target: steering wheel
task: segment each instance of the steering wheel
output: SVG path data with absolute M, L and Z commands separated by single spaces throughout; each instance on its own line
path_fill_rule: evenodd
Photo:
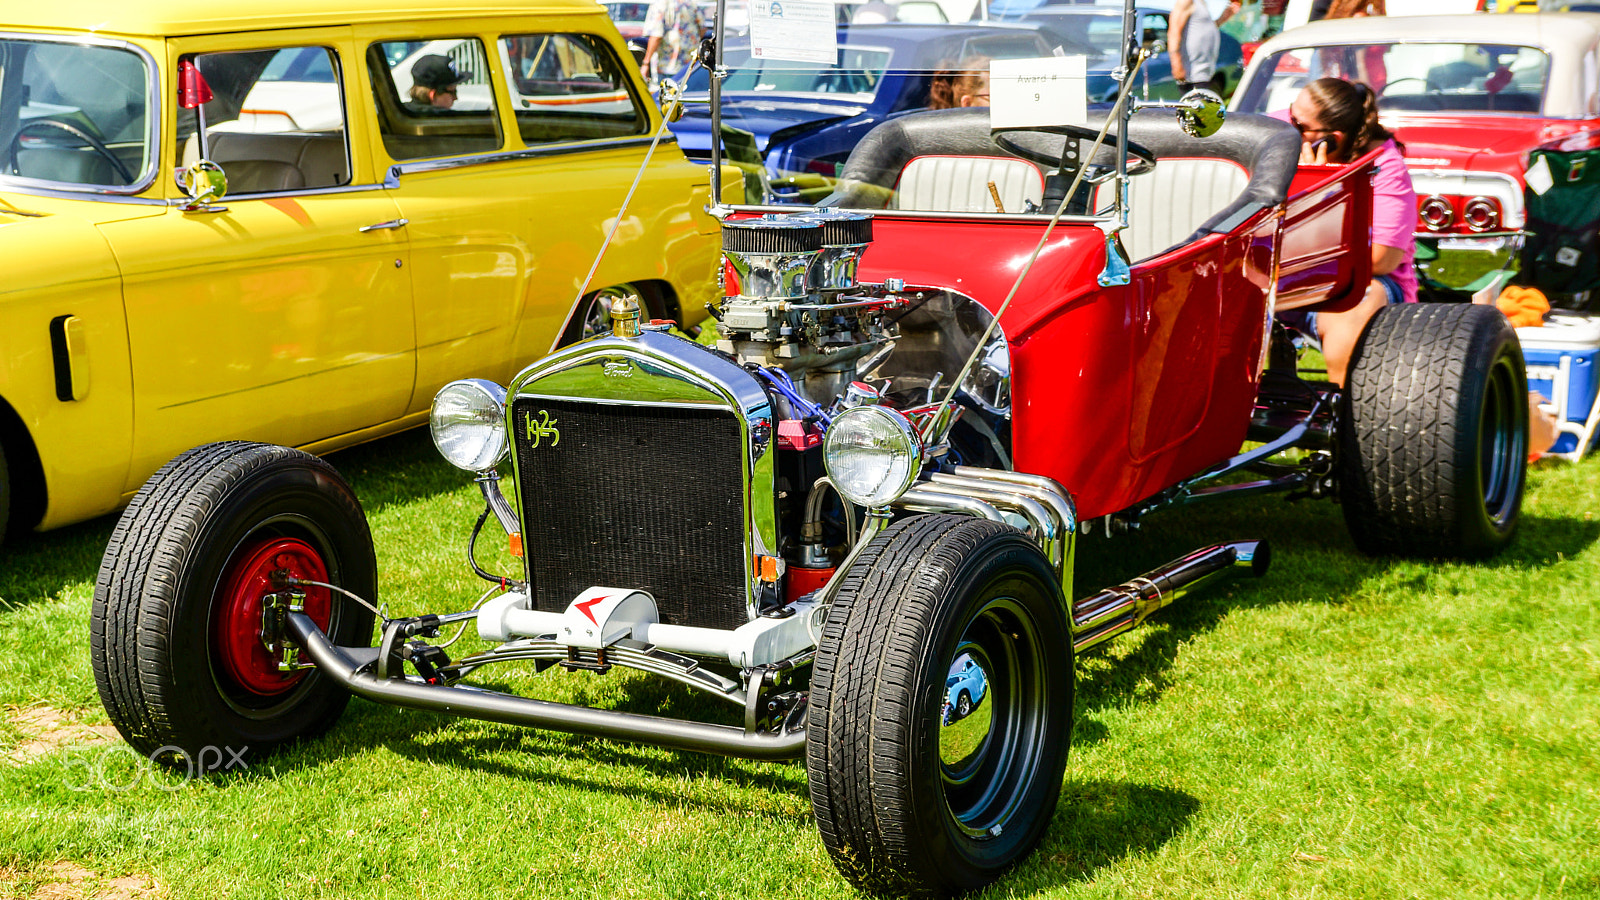
M 1075 125 L 1051 125 L 1046 126 L 1012 127 L 993 129 L 991 133 L 995 143 L 1007 152 L 1040 166 L 1070 170 L 1076 168 L 1072 159 L 1076 154 L 1077 149 L 1071 141 L 1064 143 L 1060 159 L 1019 144 L 1007 135 L 1011 133 L 1044 133 L 1062 136 L 1070 139 L 1074 138 L 1092 143 L 1099 135 L 1097 130 Z M 1152 151 L 1130 140 L 1127 145 L 1128 153 L 1136 159 L 1136 164 L 1128 170 L 1130 175 L 1144 174 L 1154 169 L 1158 160 Z M 1108 132 L 1107 140 L 1114 139 L 1114 134 Z M 1115 144 L 1113 140 L 1107 145 L 1114 150 Z
M 122 179 L 124 184 L 133 184 L 134 178 L 122 162 L 102 141 L 70 123 L 49 119 L 41 119 L 29 123 L 18 129 L 9 145 L 7 157 L 9 171 L 20 176 L 19 157 L 23 137 L 30 131 L 48 126 L 62 130 L 86 144 L 107 160 Z
M 1079 160 L 1080 140 L 1092 143 L 1099 135 L 1098 131 L 1075 125 L 994 128 L 990 133 L 995 143 L 1007 152 L 1037 165 L 1055 169 L 1046 177 L 1040 207 L 1045 210 L 1054 210 L 1066 200 L 1065 210 L 1068 214 L 1079 215 L 1089 212 L 1090 192 L 1085 189 L 1106 180 L 1116 170 Z M 1019 144 L 1008 135 L 1016 132 L 1048 133 L 1065 137 L 1059 159 Z M 1139 144 L 1129 141 L 1126 148 L 1136 163 L 1127 170 L 1131 176 L 1154 170 L 1156 158 L 1151 151 Z M 1087 177 L 1069 201 L 1067 193 L 1074 179 L 1073 174 L 1081 167 Z M 1103 173 L 1091 174 L 1090 169 L 1105 168 Z

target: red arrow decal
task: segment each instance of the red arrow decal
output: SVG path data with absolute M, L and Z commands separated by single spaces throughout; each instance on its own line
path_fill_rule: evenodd
M 576 603 L 575 607 L 595 624 L 599 624 L 590 610 L 593 606 L 607 599 L 607 595 L 601 595 L 594 598 Z

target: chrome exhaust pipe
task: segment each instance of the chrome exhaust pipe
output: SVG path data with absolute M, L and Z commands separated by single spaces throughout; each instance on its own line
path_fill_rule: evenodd
M 322 674 L 333 679 L 355 694 L 377 702 L 520 726 L 535 727 L 731 757 L 764 760 L 786 760 L 800 757 L 806 748 L 805 728 L 788 728 L 780 732 L 749 732 L 738 728 L 596 709 L 514 696 L 470 687 L 429 685 L 401 678 L 379 678 L 374 671 L 343 648 L 334 645 L 307 615 L 293 612 L 286 617 L 289 634 L 311 659 Z
M 1230 570 L 1245 568 L 1258 577 L 1265 573 L 1270 563 L 1270 552 L 1266 540 L 1251 540 L 1217 544 L 1199 549 L 1120 585 L 1108 588 L 1075 603 L 1073 607 L 1074 648 L 1078 651 L 1100 644 L 1137 626 L 1152 614 Z

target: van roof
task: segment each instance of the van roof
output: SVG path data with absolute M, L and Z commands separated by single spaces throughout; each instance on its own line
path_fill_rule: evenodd
M 196 3 L 191 0 L 57 0 L 51 3 L 9 3 L 0 21 L 0 32 L 14 27 L 30 30 L 155 37 L 226 33 L 302 27 L 320 27 L 406 21 L 490 18 L 526 14 L 568 14 L 604 11 L 596 0 L 468 0 L 443 4 L 433 0 L 228 0 L 218 3 Z

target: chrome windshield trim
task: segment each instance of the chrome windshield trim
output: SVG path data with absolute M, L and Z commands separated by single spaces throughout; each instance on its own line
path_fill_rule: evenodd
M 321 188 L 225 195 L 223 204 L 248 200 L 315 196 L 380 191 L 385 188 L 382 184 L 332 186 Z M 183 206 L 190 202 L 186 196 L 163 201 L 167 206 Z M 225 172 L 226 164 L 222 164 Z
M 919 219 L 929 219 L 1018 223 L 1048 224 L 1052 216 L 1045 213 L 988 213 L 890 209 L 871 209 L 841 206 L 829 208 L 870 213 L 875 217 Z M 748 205 L 720 206 L 710 211 L 715 215 L 726 216 L 733 213 L 783 213 L 792 214 L 816 210 L 818 205 Z M 1115 216 L 1086 216 L 1064 215 L 1060 218 L 1059 225 L 1097 225 L 1104 222 L 1115 222 Z
M 497 162 L 544 158 L 586 152 L 649 146 L 653 139 L 651 135 L 581 142 L 566 142 L 547 147 L 529 148 L 465 156 L 397 162 L 389 165 L 383 184 L 386 188 L 398 188 L 400 176 L 415 173 L 444 170 Z M 676 136 L 668 133 L 661 136 L 661 144 L 677 144 Z
M 149 150 L 149 163 L 141 175 L 133 184 L 125 186 L 85 185 L 28 178 L 18 175 L 0 173 L 0 183 L 20 191 L 29 186 L 46 192 L 46 196 L 66 195 L 80 198 L 85 194 L 109 199 L 130 197 L 146 190 L 155 182 L 159 167 L 160 151 L 159 138 L 161 117 L 160 110 L 159 68 L 154 56 L 142 47 L 127 41 L 91 35 L 72 35 L 0 31 L 0 40 L 14 40 L 107 47 L 132 51 L 146 64 L 146 113 L 147 123 L 146 144 Z
M 57 182 L 45 182 L 0 175 L 0 192 L 71 200 L 166 207 L 172 202 L 164 198 L 131 196 L 80 188 L 71 190 L 49 187 Z

